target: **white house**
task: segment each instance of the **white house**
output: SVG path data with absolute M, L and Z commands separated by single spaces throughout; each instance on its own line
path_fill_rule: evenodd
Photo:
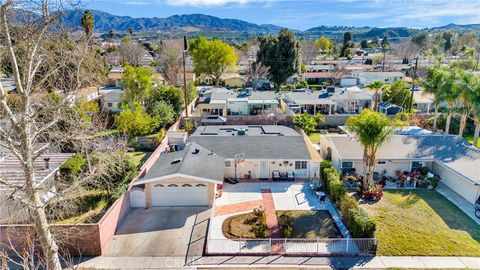
M 395 176 L 395 171 L 408 171 L 421 167 L 427 167 L 434 173 L 440 175 L 442 182 L 469 202 L 473 204 L 480 194 L 480 172 L 478 168 L 480 164 L 480 150 L 473 147 L 463 139 L 453 135 L 445 135 L 418 133 L 418 135 L 395 135 L 378 150 L 376 172 L 383 172 L 389 176 Z M 358 175 L 363 175 L 363 147 L 353 135 L 324 135 L 321 140 L 321 154 L 323 158 L 331 160 L 333 165 L 338 171 L 349 172 L 354 169 Z
M 358 72 L 360 73 L 355 73 L 353 76 L 358 78 L 358 85 L 362 87 L 364 87 L 368 84 L 374 81 L 380 81 L 386 84 L 390 84 L 405 78 L 405 74 L 401 72 Z
M 154 164 L 147 172 L 145 176 L 135 181 L 130 192 L 131 207 L 176 206 L 211 206 L 213 201 L 225 178 L 236 178 L 244 181 L 312 179 L 319 177 L 319 169 L 320 157 L 309 141 L 307 137 L 290 128 L 283 126 L 201 126 L 190 136 L 184 149 L 180 151 L 161 155 Z
M 99 91 L 102 94 L 101 101 L 102 110 L 104 110 L 112 112 L 120 112 L 121 110 L 120 106 L 121 100 L 121 98 L 123 94 L 124 93 L 122 89 L 118 88 L 108 88 L 108 90 L 107 91 L 105 87 Z

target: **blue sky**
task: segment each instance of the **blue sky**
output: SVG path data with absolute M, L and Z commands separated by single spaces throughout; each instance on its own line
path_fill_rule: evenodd
M 235 18 L 259 24 L 274 24 L 300 30 L 305 30 L 309 28 L 321 25 L 372 26 L 382 27 L 393 26 L 404 26 L 418 28 L 440 26 L 450 23 L 465 24 L 480 23 L 480 0 L 89 0 L 86 4 L 87 8 L 102 10 L 117 15 L 125 15 L 135 17 L 166 17 L 177 14 L 186 14 L 199 13 L 211 15 L 223 18 Z

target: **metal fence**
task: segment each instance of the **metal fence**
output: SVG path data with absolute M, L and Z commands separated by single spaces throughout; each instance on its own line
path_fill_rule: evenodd
M 319 239 L 277 239 L 269 238 L 267 239 L 208 239 L 207 244 L 207 253 L 213 255 L 242 255 L 254 254 L 263 255 L 339 255 L 352 256 L 371 255 L 375 254 L 377 244 L 376 239 L 339 238 Z

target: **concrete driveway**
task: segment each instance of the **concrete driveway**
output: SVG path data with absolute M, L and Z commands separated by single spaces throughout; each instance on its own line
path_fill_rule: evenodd
M 207 232 L 208 222 L 210 215 L 210 209 L 203 207 L 155 207 L 148 209 L 132 209 L 122 224 L 117 230 L 110 246 L 104 256 L 131 256 L 135 257 L 178 256 L 197 256 L 202 255 Z

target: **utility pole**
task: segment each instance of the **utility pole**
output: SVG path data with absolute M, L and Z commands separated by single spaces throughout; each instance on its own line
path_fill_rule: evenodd
M 186 56 L 188 49 L 188 45 L 187 40 L 185 35 L 184 37 L 184 41 L 183 60 L 183 71 L 184 89 L 185 108 L 185 117 L 188 118 L 188 109 L 189 103 L 187 87 L 186 74 Z
M 415 66 L 413 79 L 412 84 L 411 94 L 410 98 L 409 111 L 410 114 L 412 112 L 413 100 L 414 93 L 415 89 L 416 86 L 415 81 L 417 77 L 417 71 L 419 56 L 416 56 L 415 59 Z
M 386 53 L 386 45 L 382 45 L 383 53 L 382 69 L 382 73 L 383 72 L 385 71 L 385 67 Z

